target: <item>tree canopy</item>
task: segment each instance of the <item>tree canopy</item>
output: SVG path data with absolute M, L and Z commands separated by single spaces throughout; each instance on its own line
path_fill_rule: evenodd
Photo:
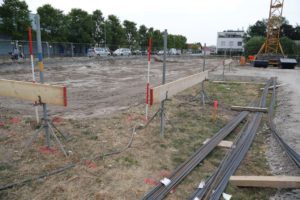
M 30 25 L 29 14 L 28 6 L 25 1 L 13 0 L 4 0 L 2 5 L 0 8 L 0 18 L 2 18 L 2 23 L 0 23 L 0 33 L 8 35 L 12 37 L 12 39 L 23 39 L 27 38 L 27 30 Z
M 295 25 L 295 26 L 289 24 L 288 20 L 287 20 L 284 18 L 282 18 L 281 33 L 280 37 L 287 37 L 293 40 L 300 40 L 300 27 L 299 25 Z M 264 20 L 259 20 L 253 25 L 249 26 L 247 33 L 248 39 L 252 37 L 259 36 L 265 37 L 266 35 L 267 23 L 268 23 L 267 19 L 262 19 Z
M 36 10 L 38 11 L 37 12 L 40 16 L 40 24 L 42 28 L 41 33 L 42 33 L 42 37 L 43 39 L 51 42 L 54 41 L 59 42 L 66 41 L 66 37 L 67 29 L 65 28 L 66 18 L 63 13 L 63 11 L 53 8 L 50 4 L 46 4 Z M 50 16 L 52 17 L 47 17 Z
M 107 46 L 113 50 L 120 47 L 126 47 L 136 49 L 147 50 L 149 37 L 152 37 L 153 45 L 152 44 L 154 50 L 161 50 L 163 47 L 163 32 L 152 27 L 147 28 L 145 25 L 138 26 L 135 22 L 127 20 L 121 21 L 116 15 L 109 15 L 106 19 L 100 9 L 97 9 L 90 14 L 82 9 L 73 9 L 68 13 L 66 14 L 61 10 L 54 8 L 51 4 L 46 4 L 37 8 L 37 12 L 40 16 L 42 38 L 44 41 L 57 42 L 88 43 L 92 45 L 103 46 Z M 0 17 L 2 22 L 0 22 L 0 33 L 8 36 L 15 40 L 27 39 L 27 28 L 31 25 L 28 7 L 25 1 L 17 0 L 4 0 L 2 5 L 0 7 Z M 178 35 L 168 34 L 168 48 L 176 48 L 181 49 L 186 48 L 186 37 L 182 35 Z

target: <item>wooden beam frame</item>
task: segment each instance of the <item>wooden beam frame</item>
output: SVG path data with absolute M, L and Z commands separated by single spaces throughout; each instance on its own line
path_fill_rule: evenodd
M 0 96 L 12 97 L 14 98 L 36 102 L 39 102 L 40 99 L 42 103 L 44 103 L 62 106 L 67 106 L 67 90 L 65 86 L 61 86 L 45 84 L 36 83 L 20 81 L 0 79 Z
M 278 188 L 300 188 L 300 177 L 298 176 L 231 176 L 230 179 L 230 183 L 236 186 L 243 187 L 259 187 Z
M 177 80 L 169 83 L 152 88 L 150 88 L 150 105 L 153 105 L 154 103 L 158 103 L 164 100 L 173 96 L 178 93 L 199 83 L 207 79 L 208 77 L 208 71 L 206 71 L 186 77 Z
M 268 108 L 255 107 L 251 107 L 235 106 L 231 106 L 231 110 L 242 111 L 258 112 L 262 112 L 266 113 L 268 112 Z

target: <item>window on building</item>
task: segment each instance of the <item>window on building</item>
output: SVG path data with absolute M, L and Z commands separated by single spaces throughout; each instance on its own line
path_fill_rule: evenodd
M 238 42 L 237 44 L 238 46 L 242 46 L 242 42 Z
M 234 43 L 233 41 L 230 41 L 229 44 L 230 47 L 232 47 Z
M 226 45 L 225 41 L 221 41 L 221 46 L 225 46 Z

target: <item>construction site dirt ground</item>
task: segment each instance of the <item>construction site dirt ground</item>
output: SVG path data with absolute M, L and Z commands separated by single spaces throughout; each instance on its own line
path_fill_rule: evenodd
M 159 120 L 155 119 L 148 128 L 140 128 L 144 124 L 145 96 L 145 88 L 147 64 L 146 58 L 98 59 L 65 59 L 46 62 L 45 78 L 47 83 L 68 85 L 69 106 L 65 108 L 49 106 L 51 118 L 58 128 L 69 134 L 71 140 L 63 142 L 71 155 L 66 159 L 55 145 L 51 152 L 44 149 L 44 138 L 42 133 L 36 142 L 24 152 L 24 144 L 32 135 L 36 126 L 34 119 L 34 109 L 31 102 L 26 102 L 0 97 L 0 168 L 1 186 L 35 176 L 58 168 L 70 163 L 76 163 L 75 167 L 62 173 L 35 181 L 0 192 L 0 199 L 135 199 L 139 199 L 161 179 L 167 176 L 205 141 L 215 133 L 231 119 L 237 113 L 230 110 L 230 105 L 246 105 L 260 96 L 260 88 L 264 85 L 250 84 L 218 84 L 210 82 L 205 82 L 205 87 L 211 99 L 217 99 L 220 104 L 216 120 L 212 116 L 212 105 L 208 104 L 203 108 L 197 96 L 200 87 L 196 86 L 174 97 L 167 105 L 167 115 L 174 127 L 167 125 L 165 138 L 159 137 Z M 272 145 L 269 133 L 264 121 L 261 128 L 250 151 L 236 174 L 243 175 L 259 175 L 284 174 L 288 171 L 275 172 L 274 167 L 279 166 L 266 159 Z M 202 179 L 207 177 L 213 172 L 227 150 L 218 148 L 177 188 L 169 195 L 168 199 L 186 199 L 194 190 Z M 167 69 L 167 82 L 202 71 L 202 59 L 194 57 L 180 58 L 168 58 Z M 225 73 L 226 78 L 238 76 L 241 82 L 252 78 L 257 80 L 257 71 L 263 71 L 260 82 L 275 74 L 282 76 L 273 69 L 254 69 L 250 67 L 233 67 L 230 71 L 226 68 Z M 0 78 L 31 81 L 31 72 L 28 64 L 0 64 Z M 241 189 L 229 185 L 225 191 L 235 195 L 236 199 L 266 199 L 276 194 L 276 190 L 268 189 Z M 159 86 L 161 79 L 162 62 L 152 62 L 151 82 Z M 291 108 L 293 117 L 291 122 L 286 118 L 285 124 L 295 122 L 300 111 L 295 102 L 291 100 L 282 101 L 278 109 L 286 105 Z M 223 59 L 207 59 L 207 69 L 212 69 L 221 65 Z M 131 147 L 119 154 L 105 156 L 125 148 L 133 136 Z M 299 69 L 294 70 L 287 70 L 283 73 L 294 78 L 295 70 L 299 75 Z M 222 74 L 222 66 L 210 74 L 217 77 Z M 156 104 L 149 114 L 153 115 L 158 108 Z M 291 145 L 299 147 L 299 141 L 295 139 Z M 289 91 L 282 87 L 278 96 Z M 233 139 L 241 127 L 227 139 Z M 277 111 L 278 119 L 285 116 Z M 293 191 L 292 199 L 297 196 L 297 191 Z M 298 97 L 296 91 L 290 98 Z M 297 175 L 297 170 L 293 168 L 293 175 Z M 278 81 L 285 82 L 280 77 Z M 295 131 L 294 138 L 298 138 Z M 245 76 L 241 81 L 240 76 Z M 275 151 L 272 155 L 276 157 Z

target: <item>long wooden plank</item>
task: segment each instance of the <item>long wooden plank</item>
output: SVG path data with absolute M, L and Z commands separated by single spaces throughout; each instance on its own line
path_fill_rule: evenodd
M 294 176 L 231 176 L 230 179 L 230 183 L 236 186 L 245 187 L 259 187 L 278 188 L 300 188 L 300 177 Z
M 264 113 L 268 112 L 268 109 L 266 108 L 255 107 L 251 107 L 235 106 L 231 106 L 232 111 L 233 110 L 240 111 L 244 111 L 259 112 L 266 112 Z
M 43 104 L 44 103 L 63 106 L 67 106 L 67 93 L 66 88 L 65 86 L 61 86 L 45 84 L 36 83 L 10 80 L 0 79 L 0 96 L 3 96 L 16 98 L 24 100 L 27 100 L 39 102 L 39 96 Z
M 186 77 L 177 80 L 163 85 L 158 86 L 150 89 L 150 105 L 153 105 L 154 103 L 158 103 L 166 99 L 166 97 L 169 98 L 176 94 L 201 82 L 205 80 L 208 76 L 208 71 L 206 71 Z

